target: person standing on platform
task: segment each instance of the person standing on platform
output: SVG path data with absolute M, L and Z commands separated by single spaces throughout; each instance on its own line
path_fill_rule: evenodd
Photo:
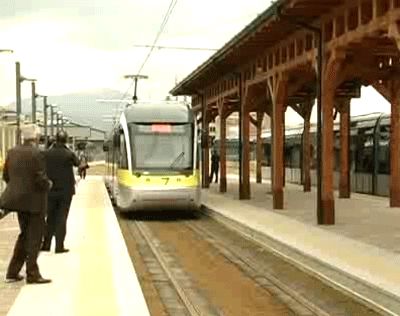
M 213 178 L 214 173 L 215 175 L 215 183 L 218 183 L 219 165 L 219 156 L 216 149 L 213 149 L 211 157 L 211 167 L 210 182 L 212 182 Z
M 88 160 L 87 156 L 83 150 L 81 154 L 80 153 L 79 162 L 80 160 L 79 174 L 81 179 L 85 179 L 86 175 L 87 168 L 88 170 L 89 168 Z
M 79 161 L 76 155 L 66 145 L 68 137 L 67 132 L 61 131 L 57 133 L 56 142 L 46 153 L 46 168 L 48 176 L 53 182 L 53 186 L 48 197 L 48 213 L 46 221 L 46 231 L 42 246 L 42 251 L 50 251 L 53 236 L 55 236 L 55 253 L 64 253 L 70 251 L 64 247 L 64 242 L 66 234 L 67 219 L 72 198 L 75 193 L 75 178 L 73 170 L 73 166 L 79 167 Z
M 3 172 L 3 179 L 7 184 L 6 188 L 1 196 L 0 201 L 1 207 L 9 211 L 13 211 L 17 212 L 18 220 L 20 229 L 20 233 L 15 245 L 13 254 L 6 273 L 6 282 L 15 282 L 24 279 L 19 273 L 26 262 L 26 283 L 48 283 L 52 280 L 42 278 L 37 262 L 43 235 L 45 220 L 45 214 L 47 210 L 47 194 L 52 185 L 52 183 L 46 175 L 43 153 L 37 147 L 38 128 L 34 125 L 22 127 L 21 133 L 24 140 L 23 145 L 19 145 L 15 147 L 8 152 Z

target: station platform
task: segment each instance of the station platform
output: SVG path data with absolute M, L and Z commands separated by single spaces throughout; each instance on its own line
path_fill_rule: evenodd
M 145 300 L 110 201 L 102 180 L 100 176 L 89 176 L 84 180 L 79 182 L 77 186 L 77 194 L 74 196 L 70 211 L 65 246 L 71 250 L 67 253 L 59 254 L 54 254 L 54 244 L 51 252 L 41 252 L 39 259 L 39 266 L 43 277 L 53 279 L 51 284 L 27 285 L 25 281 L 9 284 L 4 283 L 5 272 L 19 230 L 16 215 L 11 213 L 0 221 L 0 316 L 43 315 L 65 316 L 78 315 L 86 316 L 93 315 L 137 315 L 150 316 Z
M 273 210 L 272 203 L 271 185 L 269 181 L 265 180 L 260 184 L 255 183 L 255 179 L 251 178 L 251 200 L 238 200 L 238 175 L 230 174 L 227 178 L 227 193 L 223 194 L 218 192 L 219 188 L 218 184 L 212 183 L 209 189 L 202 189 L 202 196 L 204 205 L 208 211 L 218 217 L 240 225 L 249 229 L 248 233 L 250 237 L 260 234 L 289 247 L 305 257 L 314 259 L 319 262 L 349 276 L 389 295 L 400 301 L 400 208 L 390 208 L 388 198 L 356 194 L 352 193 L 351 199 L 335 199 L 336 219 L 336 224 L 332 226 L 317 226 L 316 207 L 316 192 L 314 187 L 310 193 L 304 193 L 302 186 L 287 183 L 284 190 L 285 202 L 284 210 Z M 340 282 L 349 278 L 342 278 Z

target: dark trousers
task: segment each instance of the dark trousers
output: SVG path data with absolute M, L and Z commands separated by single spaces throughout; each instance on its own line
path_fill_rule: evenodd
M 48 201 L 48 212 L 46 222 L 46 228 L 45 237 L 43 243 L 43 249 L 50 249 L 53 236 L 55 236 L 56 246 L 56 250 L 64 249 L 64 242 L 66 234 L 67 219 L 72 198 L 72 194 L 59 194 L 49 196 Z
M 215 173 L 215 179 L 216 177 L 215 183 L 219 182 L 218 181 L 219 165 L 213 165 L 212 163 L 211 167 L 210 182 L 212 182 L 213 176 Z
M 80 177 L 81 179 L 85 179 L 86 175 L 86 168 L 85 168 L 81 170 L 80 173 Z
M 11 278 L 19 274 L 25 262 L 26 264 L 26 272 L 27 278 L 35 279 L 41 276 L 37 262 L 44 230 L 44 215 L 41 213 L 18 212 L 18 220 L 20 228 L 20 233 L 15 245 L 13 255 L 9 264 L 6 276 Z

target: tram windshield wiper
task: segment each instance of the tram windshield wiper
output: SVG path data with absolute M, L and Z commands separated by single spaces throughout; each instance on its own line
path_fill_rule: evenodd
M 174 159 L 175 160 L 171 163 L 170 168 L 173 168 L 175 164 L 181 160 L 185 155 L 185 152 L 183 151 Z

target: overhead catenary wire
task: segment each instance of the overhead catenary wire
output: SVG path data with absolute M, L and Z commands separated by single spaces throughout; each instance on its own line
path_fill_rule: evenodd
M 171 1 L 165 14 L 162 22 L 154 40 L 147 55 L 137 73 L 137 75 L 141 75 L 140 74 L 146 64 L 152 53 L 160 37 L 163 32 L 168 21 L 175 7 L 178 0 L 171 0 Z M 121 99 L 124 100 L 127 95 L 129 91 L 132 87 L 134 83 L 134 81 L 132 81 L 128 88 Z M 118 108 L 121 106 L 122 102 L 121 102 L 118 107 Z
M 115 108 L 115 114 L 113 119 L 116 120 L 116 117 L 117 119 L 119 113 L 118 113 L 120 108 L 124 101 L 121 101 Z M 121 99 L 122 100 L 124 100 L 128 94 L 130 89 L 131 89 L 134 83 L 134 81 L 132 81 L 129 86 L 126 90 Z M 125 100 L 128 101 L 130 100 Z
M 123 95 L 121 99 L 122 100 L 124 100 L 127 95 L 129 91 L 132 87 L 134 83 L 133 81 L 132 81 Z M 119 106 L 123 103 L 121 102 L 122 103 L 117 106 Z
M 136 73 L 139 75 L 150 57 L 160 37 L 163 32 L 168 21 L 175 7 L 178 0 L 171 0 L 170 4 L 164 17 L 156 36 L 144 61 L 139 69 L 140 70 Z
M 216 51 L 219 49 L 211 48 L 192 47 L 186 47 L 168 46 L 162 46 L 144 45 L 133 45 L 133 47 L 144 48 L 148 48 L 153 47 L 158 49 L 162 49 L 181 50 L 187 50 L 194 51 L 192 50 L 201 51 Z

